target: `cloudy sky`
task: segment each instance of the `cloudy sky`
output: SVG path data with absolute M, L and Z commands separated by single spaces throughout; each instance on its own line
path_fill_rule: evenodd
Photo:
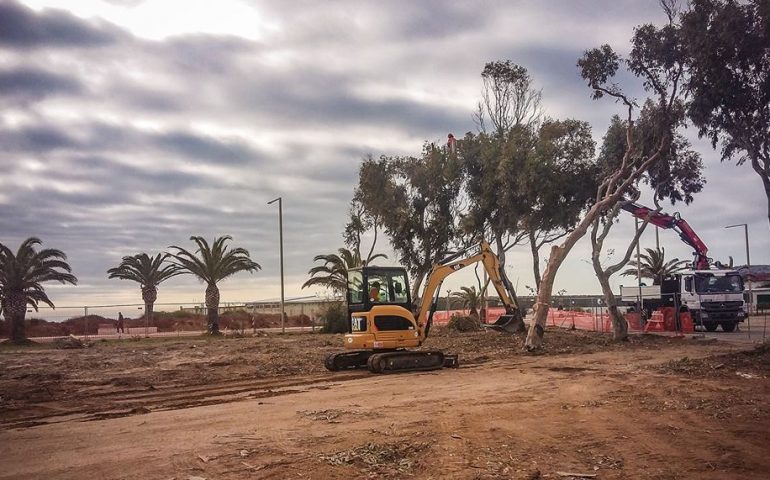
M 623 53 L 635 25 L 664 19 L 654 1 L 340 1 L 334 2 L 221 0 L 216 2 L 116 0 L 108 1 L 0 0 L 0 241 L 14 248 L 27 236 L 40 236 L 46 246 L 66 251 L 80 285 L 48 288 L 58 306 L 138 302 L 138 288 L 126 281 L 107 280 L 105 272 L 127 254 L 161 251 L 174 244 L 191 247 L 190 235 L 215 236 L 229 234 L 264 267 L 258 274 L 237 276 L 221 284 L 223 302 L 271 298 L 279 295 L 277 207 L 266 202 L 283 196 L 287 297 L 314 292 L 299 290 L 314 255 L 338 249 L 359 165 L 364 155 L 418 154 L 423 143 L 475 130 L 471 115 L 480 93 L 480 73 L 486 61 L 508 59 L 528 68 L 543 93 L 546 114 L 557 118 L 573 117 L 591 122 L 598 142 L 618 106 L 608 101 L 593 102 L 574 65 L 584 50 L 607 42 Z M 675 206 L 709 245 L 714 258 L 746 262 L 742 231 L 722 229 L 732 223 L 750 223 L 752 263 L 770 263 L 770 250 L 765 199 L 760 182 L 750 168 L 721 163 L 707 143 L 692 139 L 705 160 L 708 185 L 691 206 Z M 585 240 L 577 247 L 559 274 L 556 287 L 572 293 L 598 293 Z M 204 288 L 191 278 L 178 277 L 161 286 L 159 302 L 202 302 Z M 528 246 L 513 251 L 507 270 L 522 290 L 533 283 Z M 660 233 L 666 252 L 688 260 L 692 254 L 671 231 Z M 607 247 L 621 249 L 632 233 L 633 221 L 625 217 Z M 643 95 L 636 80 L 623 76 L 624 87 L 639 97 Z M 452 289 L 470 281 L 459 274 L 445 286 Z M 645 236 L 643 246 L 654 246 L 654 235 Z

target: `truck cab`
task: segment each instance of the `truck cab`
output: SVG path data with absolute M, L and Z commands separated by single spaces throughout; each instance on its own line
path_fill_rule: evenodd
M 746 307 L 744 297 L 744 286 L 742 278 L 735 270 L 695 270 L 674 275 L 674 280 L 678 283 L 677 287 L 681 294 L 681 305 L 691 312 L 695 325 L 702 325 L 708 331 L 714 331 L 719 325 L 726 333 L 734 330 L 739 322 L 743 322 L 746 317 Z

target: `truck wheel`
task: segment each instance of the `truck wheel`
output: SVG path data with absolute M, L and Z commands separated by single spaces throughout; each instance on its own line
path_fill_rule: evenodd
M 716 330 L 719 324 L 710 322 L 708 323 L 704 323 L 703 325 L 706 330 L 706 331 L 711 332 L 717 331 Z
M 722 330 L 725 332 L 733 332 L 736 328 L 736 323 L 732 322 L 725 322 L 721 323 Z

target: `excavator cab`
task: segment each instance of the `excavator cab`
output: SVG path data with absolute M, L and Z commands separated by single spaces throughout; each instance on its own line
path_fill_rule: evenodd
M 391 305 L 400 306 L 411 312 L 411 300 L 409 290 L 407 271 L 399 267 L 362 267 L 348 271 L 348 304 L 349 316 L 358 312 L 367 312 L 377 305 Z
M 412 312 L 411 298 L 409 293 L 408 276 L 405 270 L 399 267 L 363 267 L 348 271 L 348 291 L 347 296 L 348 304 L 349 330 L 345 338 L 345 348 L 350 349 L 364 349 L 387 350 L 419 346 L 422 341 L 420 329 Z

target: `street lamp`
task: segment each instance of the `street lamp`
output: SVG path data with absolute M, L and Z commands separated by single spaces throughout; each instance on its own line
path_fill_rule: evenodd
M 285 323 L 284 318 L 285 314 L 284 309 L 284 270 L 283 247 L 282 220 L 282 198 L 280 197 L 268 202 L 268 205 L 278 202 L 279 212 L 279 221 L 280 265 L 281 287 L 281 325 L 282 333 L 285 333 Z
M 747 262 L 747 267 L 748 271 L 747 278 L 751 271 L 750 255 L 748 233 L 748 225 L 745 223 L 726 226 L 726 229 L 743 226 L 744 227 L 745 239 Z M 749 304 L 749 323 L 750 321 L 750 314 L 751 314 L 754 301 L 752 283 L 749 279 L 749 295 L 750 299 Z M 750 329 L 750 322 L 749 327 Z

